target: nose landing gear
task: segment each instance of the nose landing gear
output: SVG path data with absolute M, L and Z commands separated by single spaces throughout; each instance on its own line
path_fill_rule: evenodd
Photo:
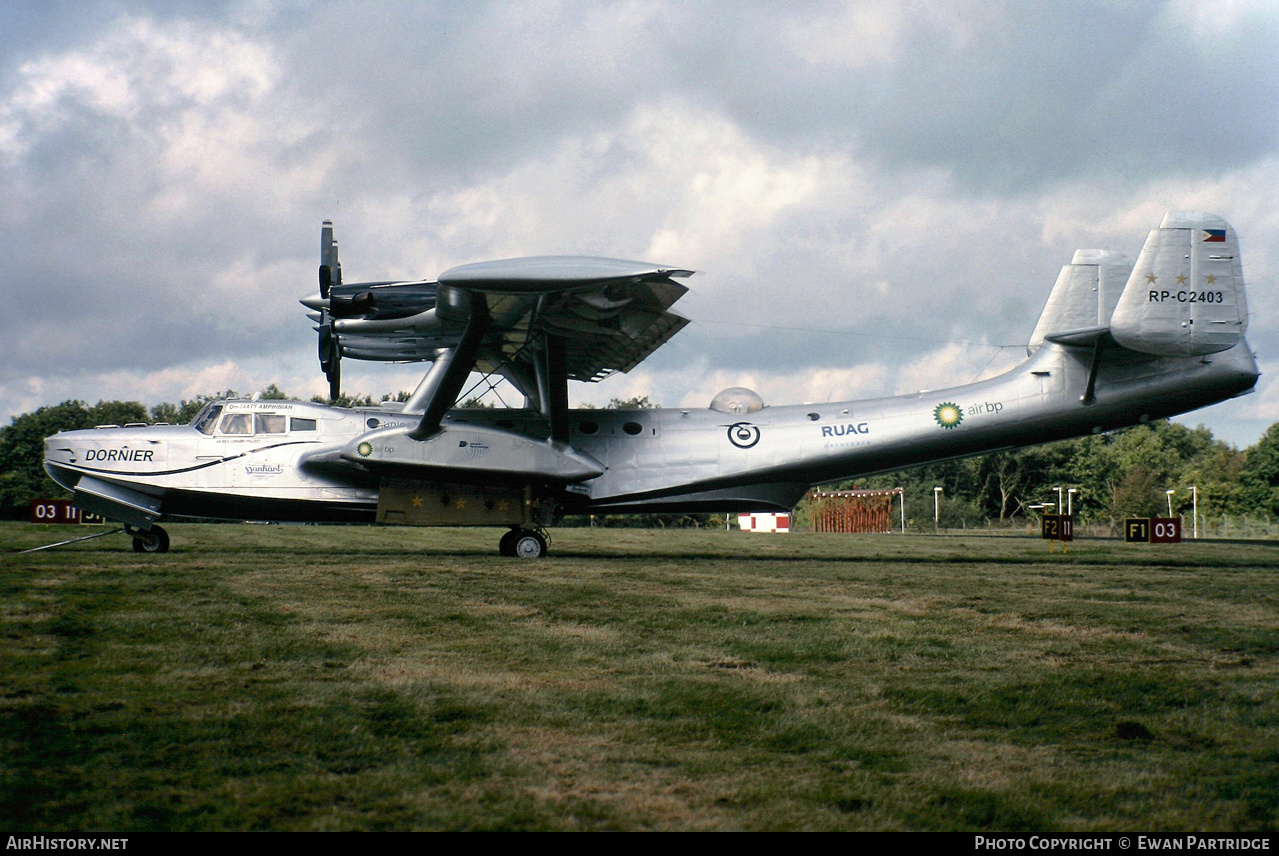
M 168 534 L 164 529 L 158 526 L 154 526 L 149 530 L 145 531 L 125 527 L 132 538 L 132 548 L 135 553 L 165 553 L 169 551 L 170 541 Z

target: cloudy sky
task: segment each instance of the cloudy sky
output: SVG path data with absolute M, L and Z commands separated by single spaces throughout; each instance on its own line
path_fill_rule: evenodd
M 575 403 L 646 394 L 665 405 L 704 406 L 721 387 L 746 384 L 775 404 L 876 396 L 969 382 L 1016 363 L 1060 268 L 1080 246 L 1136 252 L 1167 208 L 1214 211 L 1238 230 L 1253 313 L 1249 337 L 1265 373 L 1255 394 L 1183 417 L 1243 447 L 1279 418 L 1279 318 L 1274 310 L 1279 253 L 1279 7 L 1270 0 L 1143 2 L 647 2 L 113 2 L 0 0 L 0 295 L 0 419 L 70 398 L 170 401 L 229 388 L 247 392 L 275 383 L 298 398 L 324 392 L 311 328 L 296 300 L 315 291 L 320 220 L 335 220 L 346 280 L 429 277 L 460 263 L 524 255 L 579 254 L 638 259 L 698 270 L 677 309 L 694 322 L 640 368 L 597 385 L 572 384 Z M 376 395 L 413 387 L 422 369 L 345 361 L 344 389 Z

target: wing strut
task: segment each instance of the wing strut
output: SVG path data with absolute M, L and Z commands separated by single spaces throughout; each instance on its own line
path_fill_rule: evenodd
M 540 411 L 550 424 L 552 440 L 565 443 L 569 441 L 567 356 L 566 341 L 562 336 L 547 334 L 544 339 L 544 350 L 535 357 L 535 367 Z
M 454 404 L 476 362 L 476 357 L 490 324 L 487 302 L 483 294 L 458 289 L 467 308 L 468 318 L 461 340 L 455 348 L 443 349 L 439 352 L 433 366 L 405 405 L 405 412 L 415 412 L 421 407 L 423 414 L 420 424 L 407 435 L 416 440 L 427 439 L 439 430 L 444 415 Z
M 1095 403 L 1095 386 L 1099 369 L 1101 364 L 1101 357 L 1104 337 L 1099 337 L 1095 343 L 1091 359 L 1086 387 L 1085 391 L 1080 400 L 1083 405 L 1090 406 Z

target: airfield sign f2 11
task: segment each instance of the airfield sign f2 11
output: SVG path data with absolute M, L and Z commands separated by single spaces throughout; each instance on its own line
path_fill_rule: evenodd
M 1041 530 L 1041 538 L 1045 540 L 1068 542 L 1073 542 L 1073 515 L 1065 514 L 1045 514 L 1042 519 Z

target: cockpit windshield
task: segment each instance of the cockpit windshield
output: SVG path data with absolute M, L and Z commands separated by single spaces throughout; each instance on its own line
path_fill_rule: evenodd
M 217 420 L 223 409 L 223 405 L 219 403 L 210 403 L 203 408 L 197 415 L 190 425 L 204 434 L 209 435 L 213 433 Z
M 224 402 L 208 403 L 197 415 L 190 425 L 205 435 L 225 435 L 242 437 L 260 435 L 286 434 L 291 431 L 317 431 L 317 421 L 313 418 L 290 417 L 285 414 L 266 412 L 247 413 L 243 412 L 225 412 Z

